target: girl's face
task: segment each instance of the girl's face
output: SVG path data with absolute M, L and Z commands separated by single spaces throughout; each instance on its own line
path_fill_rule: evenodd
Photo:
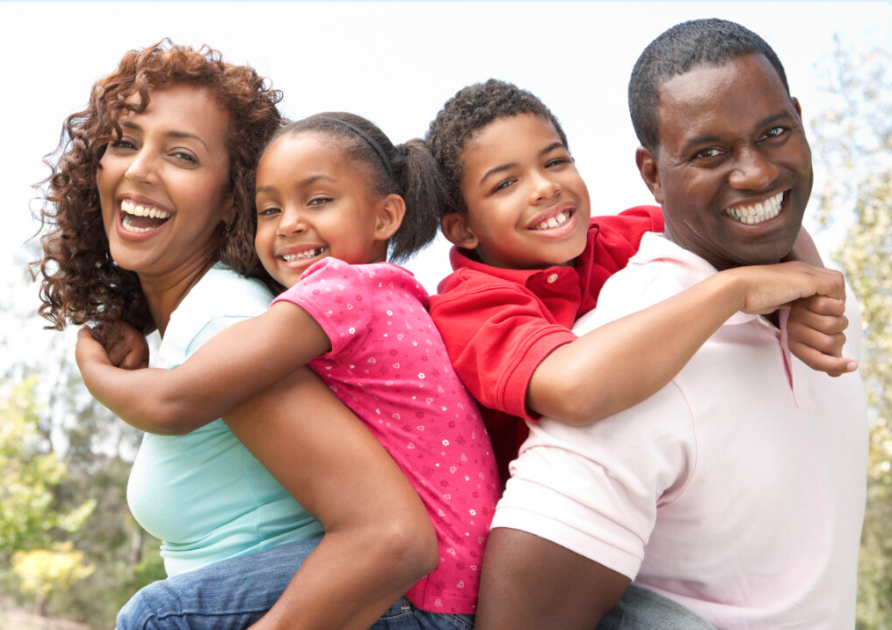
M 110 142 L 101 160 L 97 182 L 104 225 L 112 258 L 122 268 L 136 272 L 142 280 L 182 275 L 192 270 L 203 270 L 215 258 L 220 223 L 228 217 L 231 203 L 229 192 L 229 163 L 224 141 L 229 115 L 207 89 L 183 84 L 151 90 L 148 107 L 141 113 L 130 113 L 121 118 L 122 138 Z
M 268 146 L 258 166 L 256 188 L 257 228 L 254 244 L 260 260 L 267 272 L 283 286 L 292 287 L 307 267 L 329 255 L 353 264 L 380 262 L 386 259 L 387 241 L 402 220 L 401 212 L 395 222 L 388 209 L 396 195 L 381 197 L 372 189 L 369 168 L 347 156 L 339 140 L 312 131 L 281 136 Z
M 590 213 L 590 203 L 588 191 L 557 131 L 549 121 L 531 113 L 496 120 L 485 127 L 466 145 L 462 153 L 461 191 L 469 213 L 465 215 L 453 214 L 444 219 L 444 230 L 451 241 L 461 247 L 474 250 L 483 262 L 496 267 L 520 269 L 533 269 L 572 263 L 584 250 Z

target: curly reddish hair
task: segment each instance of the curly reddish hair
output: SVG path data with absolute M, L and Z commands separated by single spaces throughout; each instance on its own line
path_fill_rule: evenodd
M 51 323 L 46 328 L 61 330 L 68 324 L 98 323 L 100 330 L 110 330 L 110 325 L 122 320 L 146 334 L 156 329 L 136 274 L 118 267 L 111 258 L 103 224 L 96 179 L 101 160 L 109 142 L 121 138 L 120 118 L 131 112 L 143 112 L 148 105 L 151 90 L 182 83 L 208 89 L 230 115 L 224 138 L 229 160 L 229 188 L 233 201 L 228 233 L 218 230 L 217 258 L 241 274 L 258 278 L 269 284 L 270 280 L 258 262 L 253 246 L 253 176 L 260 153 L 283 122 L 277 106 L 283 96 L 251 67 L 224 62 L 219 51 L 204 46 L 197 50 L 165 40 L 151 47 L 126 53 L 115 71 L 93 84 L 88 107 L 67 117 L 57 149 L 44 159 L 53 172 L 43 183 L 45 200 L 40 212 L 43 258 L 31 264 L 41 281 L 39 313 Z

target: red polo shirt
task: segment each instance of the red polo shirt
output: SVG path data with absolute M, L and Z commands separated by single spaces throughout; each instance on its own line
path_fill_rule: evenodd
M 585 249 L 573 266 L 558 266 L 533 270 L 501 269 L 478 262 L 471 252 L 452 247 L 450 259 L 454 272 L 445 278 L 430 301 L 430 313 L 444 340 L 452 362 L 463 383 L 484 408 L 484 420 L 493 443 L 503 481 L 508 477 L 507 464 L 515 458 L 519 447 L 528 434 L 522 419 L 537 420 L 526 407 L 526 394 L 532 374 L 546 356 L 556 348 L 577 338 L 570 329 L 577 318 L 595 307 L 601 287 L 612 274 L 625 267 L 630 257 L 637 252 L 642 235 L 649 231 L 662 232 L 664 224 L 660 207 L 639 206 L 616 215 L 593 217 L 590 222 Z

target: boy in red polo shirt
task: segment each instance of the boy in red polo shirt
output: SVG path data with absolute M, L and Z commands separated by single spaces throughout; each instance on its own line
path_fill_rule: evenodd
M 810 366 L 834 374 L 855 370 L 856 363 L 840 357 L 844 287 L 840 273 L 800 263 L 730 268 L 655 306 L 578 337 L 569 330 L 576 319 L 596 306 L 598 293 L 608 277 L 625 266 L 646 231 L 663 232 L 661 209 L 644 205 L 613 216 L 590 217 L 589 193 L 570 156 L 566 137 L 555 117 L 537 97 L 508 83 L 492 80 L 462 89 L 448 101 L 429 128 L 427 140 L 449 184 L 449 203 L 441 219 L 442 231 L 455 246 L 449 254 L 454 272 L 442 281 L 430 305 L 431 314 L 442 335 L 458 375 L 482 406 L 504 483 L 508 469 L 527 433 L 525 421 L 547 416 L 570 424 L 583 425 L 610 416 L 645 399 L 669 382 L 702 344 L 736 311 L 766 315 L 799 299 L 820 295 L 792 313 L 789 328 L 791 351 Z M 805 235 L 797 245 L 800 257 L 821 264 L 810 238 Z

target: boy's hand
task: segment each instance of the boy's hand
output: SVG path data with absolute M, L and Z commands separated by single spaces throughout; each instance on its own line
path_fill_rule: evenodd
M 854 371 L 858 365 L 856 361 L 842 357 L 842 350 L 846 339 L 844 334 L 849 322 L 844 315 L 845 307 L 844 301 L 819 295 L 798 300 L 792 304 L 790 315 L 787 325 L 788 343 L 791 352 L 811 368 L 835 376 Z
M 842 274 L 836 271 L 799 262 L 786 262 L 775 265 L 744 266 L 722 272 L 726 274 L 734 274 L 735 278 L 742 283 L 741 306 L 739 310 L 751 314 L 769 314 L 780 308 L 792 305 L 796 300 L 817 295 L 835 298 L 841 303 L 845 299 L 845 286 Z

